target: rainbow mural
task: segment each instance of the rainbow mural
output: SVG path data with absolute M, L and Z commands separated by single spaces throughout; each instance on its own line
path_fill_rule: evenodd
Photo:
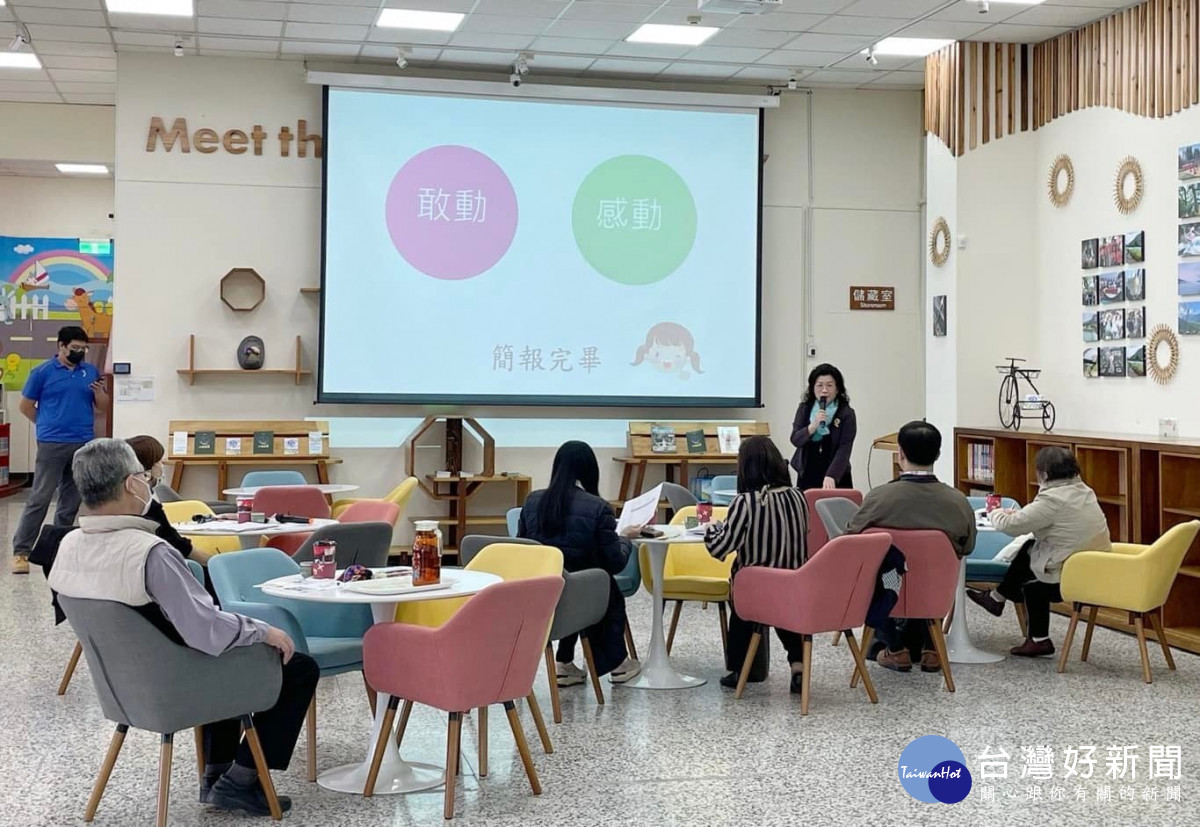
M 58 328 L 68 324 L 77 324 L 85 329 L 94 343 L 87 360 L 100 367 L 104 365 L 113 319 L 113 259 L 111 249 L 104 256 L 81 252 L 81 241 L 77 238 L 23 238 L 0 236 L 0 381 L 7 390 L 21 390 L 31 368 L 53 355 Z

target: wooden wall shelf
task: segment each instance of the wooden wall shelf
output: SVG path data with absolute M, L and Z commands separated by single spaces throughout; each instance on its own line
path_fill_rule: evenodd
M 299 287 L 299 293 L 305 295 L 319 295 L 322 290 L 320 287 Z
M 186 377 L 189 386 L 194 384 L 197 376 L 242 376 L 246 377 L 277 376 L 288 376 L 293 377 L 296 385 L 300 385 L 311 375 L 311 371 L 303 368 L 301 336 L 295 336 L 295 367 L 288 369 L 267 369 L 263 368 L 251 370 L 237 368 L 233 369 L 211 369 L 197 368 L 195 362 L 195 334 L 190 334 L 189 339 L 189 364 L 187 368 L 177 370 L 178 375 Z
M 1156 438 L 1152 436 L 1063 431 L 1024 434 L 1007 430 L 983 428 L 960 428 L 955 430 L 955 486 L 965 494 L 994 492 L 1026 504 L 1037 495 L 1034 462 L 1038 450 L 1051 444 L 1071 448 L 1079 462 L 1084 481 L 1094 489 L 1107 519 L 1113 541 L 1150 544 L 1175 524 L 1200 518 L 1200 440 Z M 1200 538 L 1187 551 L 1179 574 L 1164 607 L 1165 631 L 1169 644 L 1200 655 Z M 978 444 L 988 448 L 993 461 L 992 481 L 983 482 L 968 478 L 970 451 Z M 1133 631 L 1126 612 L 1100 608 L 1097 623 L 1129 634 Z M 1057 604 L 1054 611 L 1069 615 L 1068 605 Z

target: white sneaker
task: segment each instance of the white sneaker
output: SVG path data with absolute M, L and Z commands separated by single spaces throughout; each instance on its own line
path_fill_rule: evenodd
M 582 684 L 585 680 L 587 676 L 587 672 L 571 663 L 556 663 L 556 682 L 559 687 L 564 687 Z
M 614 669 L 610 674 L 610 682 L 616 684 L 627 682 L 638 674 L 642 668 L 640 662 L 631 658 L 627 658 L 624 662 Z

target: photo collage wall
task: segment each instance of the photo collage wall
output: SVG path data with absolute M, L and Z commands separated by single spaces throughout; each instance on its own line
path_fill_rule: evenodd
M 1178 292 L 1179 296 L 1178 313 L 1178 330 L 1181 335 L 1200 335 L 1200 143 L 1178 148 L 1179 197 L 1177 214 L 1180 221 L 1178 229 Z
M 1144 340 L 1146 335 L 1145 297 L 1145 232 L 1140 230 L 1123 234 L 1086 239 L 1081 243 L 1081 266 L 1085 273 L 1082 279 L 1082 330 L 1084 343 L 1097 343 L 1084 349 L 1083 372 L 1086 377 L 1144 377 L 1146 373 Z

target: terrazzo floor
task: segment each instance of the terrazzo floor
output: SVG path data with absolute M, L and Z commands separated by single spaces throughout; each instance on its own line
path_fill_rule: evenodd
M 773 676 L 737 701 L 715 682 L 722 675 L 717 611 L 686 606 L 672 657 L 677 669 L 710 679 L 704 687 L 674 692 L 650 692 L 606 685 L 607 704 L 598 706 L 587 684 L 563 690 L 564 722 L 550 726 L 556 752 L 542 754 L 527 709 L 521 712 L 545 793 L 532 797 L 501 711 L 490 715 L 490 775 L 475 777 L 475 719 L 464 724 L 464 776 L 458 792 L 456 822 L 462 825 L 819 825 L 1104 824 L 1189 825 L 1196 824 L 1200 661 L 1177 652 L 1178 672 L 1168 672 L 1158 651 L 1151 650 L 1155 684 L 1143 685 L 1135 641 L 1113 632 L 1098 630 L 1088 664 L 1073 660 L 1066 675 L 1057 675 L 1052 660 L 955 667 L 956 693 L 946 693 L 940 675 L 890 673 L 870 665 L 881 702 L 874 706 L 848 686 L 851 661 L 845 644 L 833 649 L 828 635 L 815 640 L 810 716 L 801 719 L 798 696 L 789 695 L 782 650 L 773 640 Z M 0 742 L 0 826 L 78 824 L 113 729 L 100 712 L 84 660 L 64 697 L 54 694 L 74 641 L 68 626 L 53 628 L 48 590 L 39 569 L 26 578 L 8 574 L 9 540 L 22 503 L 12 498 L 0 504 L 0 532 L 5 558 L 0 580 L 0 695 L 6 699 Z M 306 781 L 303 735 L 289 771 L 276 775 L 276 787 L 295 801 L 284 822 L 296 825 L 434 825 L 442 822 L 442 791 L 367 799 L 330 792 Z M 975 782 L 969 798 L 955 805 L 919 803 L 905 793 L 896 777 L 899 754 L 912 739 L 929 734 L 946 735 L 962 749 Z M 94 824 L 119 827 L 154 823 L 158 736 L 133 730 L 128 737 Z M 318 688 L 320 769 L 361 760 L 370 726 L 360 677 L 353 674 L 323 680 Z M 180 734 L 172 778 L 171 825 L 245 824 L 247 818 L 211 812 L 197 803 L 191 737 Z M 440 763 L 444 762 L 445 720 L 441 713 L 417 707 L 405 739 L 405 758 Z M 994 619 L 972 607 L 971 628 L 976 645 L 1002 651 L 1017 642 L 1014 618 Z M 1150 778 L 1149 747 L 1180 747 L 1179 778 Z M 1023 777 L 1022 747 L 1047 746 L 1053 751 L 1052 778 Z M 1066 778 L 1065 749 L 1097 746 L 1092 779 Z M 643 592 L 628 602 L 636 640 L 643 651 L 648 647 L 651 600 Z M 1106 757 L 1109 747 L 1136 747 L 1136 777 L 1109 778 Z M 1009 753 L 1008 778 L 984 779 L 979 756 L 987 748 Z M 543 674 L 535 689 L 547 717 L 551 706 Z M 1056 617 L 1051 632 L 1060 642 L 1067 624 Z

